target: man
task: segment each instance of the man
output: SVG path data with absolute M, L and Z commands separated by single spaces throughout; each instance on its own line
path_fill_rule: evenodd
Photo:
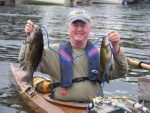
M 92 44 L 88 39 L 88 37 L 90 33 L 91 28 L 90 23 L 91 22 L 89 14 L 84 10 L 80 9 L 76 9 L 69 14 L 68 23 L 68 31 L 70 39 L 67 43 L 63 44 L 54 44 L 50 45 L 51 49 L 52 49 L 58 52 L 58 53 L 55 52 L 46 47 L 45 48 L 42 60 L 42 64 L 40 67 L 40 71 L 42 72 L 50 75 L 53 81 L 51 85 L 51 97 L 59 100 L 66 101 L 77 101 L 88 102 L 90 101 L 90 97 L 95 97 L 101 87 L 100 83 L 103 81 L 99 78 L 97 73 L 93 73 L 92 70 L 98 70 L 99 56 L 98 51 L 95 51 L 93 55 L 93 52 L 91 57 L 88 53 L 89 53 L 93 50 L 98 50 L 93 46 L 92 50 L 87 50 L 88 47 L 92 45 Z M 111 78 L 112 79 L 121 78 L 119 77 L 124 77 L 125 74 L 127 74 L 128 66 L 127 59 L 123 52 L 120 49 L 119 43 L 120 39 L 120 37 L 116 30 L 110 30 L 107 35 L 114 49 L 114 53 L 113 69 L 110 74 Z M 29 39 L 29 35 L 33 28 L 33 22 L 29 20 L 28 20 L 25 28 L 25 32 L 27 35 L 26 41 L 30 40 Z M 24 43 L 20 51 L 19 58 L 20 63 L 24 60 L 24 55 L 26 46 Z M 35 24 L 34 27 L 38 27 Z M 79 55 L 84 54 L 81 56 Z M 79 56 L 81 57 L 76 57 Z

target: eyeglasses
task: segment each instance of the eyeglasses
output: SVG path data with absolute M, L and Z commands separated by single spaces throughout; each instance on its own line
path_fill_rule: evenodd
M 73 29 L 78 29 L 80 27 L 83 29 L 85 29 L 90 25 L 86 24 L 72 24 L 74 23 L 70 24 Z

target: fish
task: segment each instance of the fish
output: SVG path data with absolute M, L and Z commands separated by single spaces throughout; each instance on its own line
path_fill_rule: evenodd
M 25 63 L 26 71 L 27 73 L 22 79 L 23 82 L 27 82 L 29 85 L 33 87 L 33 75 L 41 61 L 43 52 L 44 44 L 42 31 L 40 27 L 35 27 L 37 28 L 34 28 L 30 35 L 30 38 L 27 45 L 27 49 L 25 55 L 25 61 L 24 59 Z
M 105 73 L 103 72 L 106 70 L 106 69 L 110 59 L 112 57 L 111 52 L 111 50 L 109 44 L 110 44 L 108 40 L 108 37 L 104 37 L 102 40 L 100 51 L 100 65 L 99 72 Z M 106 81 L 108 84 L 109 82 L 109 78 L 110 80 L 109 74 L 109 70 L 111 70 L 112 68 L 112 62 L 109 64 L 111 64 L 108 69 L 108 70 L 105 74 L 104 76 L 105 76 L 105 81 L 102 81 L 105 82 Z M 101 79 L 103 80 L 103 78 Z

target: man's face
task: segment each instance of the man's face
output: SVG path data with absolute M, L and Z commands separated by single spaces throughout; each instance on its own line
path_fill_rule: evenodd
M 79 42 L 84 43 L 85 42 L 86 44 L 88 36 L 90 32 L 90 28 L 91 30 L 90 26 L 91 25 L 80 20 L 77 20 L 75 21 L 74 22 L 69 24 L 68 27 L 68 32 L 70 36 L 70 39 L 72 43 L 78 43 L 76 42 L 81 43 Z

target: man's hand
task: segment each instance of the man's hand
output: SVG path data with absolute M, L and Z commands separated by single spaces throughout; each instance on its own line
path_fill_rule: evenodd
M 25 27 L 25 32 L 27 35 L 31 35 L 30 34 L 33 29 L 34 25 L 32 21 L 31 20 L 27 20 L 27 23 Z
M 119 33 L 115 30 L 110 30 L 107 34 L 108 38 L 109 36 L 109 41 L 110 41 L 114 49 L 114 55 L 117 55 L 119 53 L 120 47 L 119 45 L 120 37 Z
M 38 28 L 40 26 L 34 25 L 34 24 L 31 20 L 27 20 L 27 23 L 25 27 L 25 33 L 27 34 L 27 38 L 26 41 L 28 41 L 30 37 L 30 33 L 32 32 L 33 28 Z

